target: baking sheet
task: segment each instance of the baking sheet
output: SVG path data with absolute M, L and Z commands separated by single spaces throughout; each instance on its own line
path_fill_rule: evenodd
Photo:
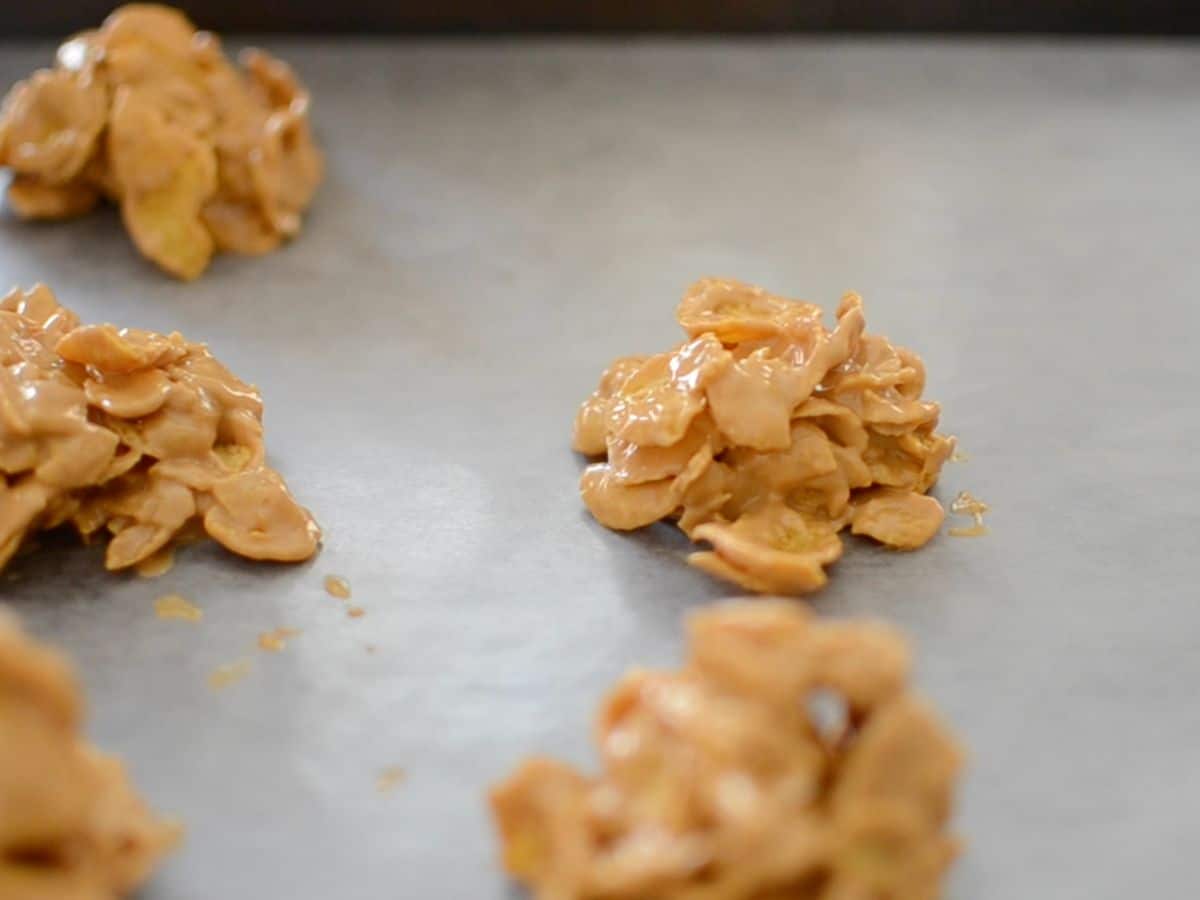
M 1194 584 L 1197 533 L 1196 296 L 1200 56 L 1193 45 L 883 42 L 653 43 L 271 43 L 310 82 L 331 171 L 301 239 L 260 260 L 221 258 L 196 285 L 173 284 L 135 256 L 111 211 L 66 225 L 30 226 L 0 219 L 0 272 L 7 283 L 47 282 L 86 319 L 184 331 L 264 390 L 271 457 L 326 529 L 325 551 L 309 566 L 253 566 L 203 545 L 182 552 L 175 570 L 155 581 L 103 574 L 97 551 L 53 544 L 0 576 L 0 589 L 37 634 L 68 649 L 88 684 L 96 740 L 124 757 L 154 805 L 187 821 L 188 842 L 145 893 L 146 899 L 507 898 L 481 793 L 528 752 L 546 751 L 589 765 L 588 726 L 599 695 L 630 664 L 670 665 L 680 658 L 682 615 L 729 592 L 681 562 L 685 544 L 668 529 L 621 537 L 592 523 L 574 494 L 580 464 L 566 446 L 572 412 L 612 356 L 662 348 L 677 338 L 671 311 L 684 285 L 700 274 L 728 274 L 830 305 L 848 288 L 865 294 L 869 327 L 917 349 L 970 461 L 946 467 L 939 496 L 967 489 L 993 505 L 987 538 L 938 540 L 918 554 L 896 555 L 853 541 L 815 605 L 826 616 L 879 615 L 909 631 L 919 652 L 919 681 L 973 750 L 957 824 L 970 845 L 951 882 L 953 899 L 1180 897 L 1192 883 L 1195 830 L 1199 605 Z M 50 60 L 49 47 L 6 45 L 0 57 L 5 84 Z M 199 626 L 155 619 L 154 598 L 179 591 L 205 609 Z M 366 617 L 352 620 L 320 584 L 327 573 L 346 576 Z M 215 666 L 251 657 L 250 677 L 217 694 L 205 682 Z M 281 655 L 256 651 L 256 634 L 281 625 L 304 630 Z M 403 766 L 408 781 L 384 795 L 374 783 L 386 767 Z

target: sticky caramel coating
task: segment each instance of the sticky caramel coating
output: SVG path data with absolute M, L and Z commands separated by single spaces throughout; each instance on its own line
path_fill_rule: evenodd
M 103 196 L 120 206 L 124 224 L 139 251 L 169 274 L 186 281 L 200 276 L 217 250 L 255 255 L 269 252 L 299 232 L 303 216 L 323 176 L 324 162 L 310 134 L 308 94 L 288 65 L 257 49 L 244 53 L 240 71 L 229 64 L 215 35 L 197 30 L 180 11 L 153 4 L 129 4 L 114 11 L 98 29 L 78 34 L 59 47 L 55 69 L 38 71 L 11 89 L 0 113 L 0 163 L 15 173 L 7 193 L 9 206 L 21 218 L 48 220 L 70 218 L 88 213 Z
M 127 895 L 145 880 L 179 838 L 178 828 L 156 818 L 136 795 L 119 761 L 96 750 L 81 737 L 82 703 L 79 688 L 67 662 L 55 652 L 39 646 L 21 632 L 14 619 L 0 609 L 0 897 L 27 900 L 110 900 Z
M 909 655 L 905 642 L 887 626 L 864 622 L 821 624 L 802 608 L 784 601 L 740 602 L 693 614 L 689 626 L 689 657 L 681 671 L 630 671 L 601 704 L 594 731 L 602 769 L 592 777 L 547 757 L 532 757 L 489 795 L 508 872 L 531 888 L 538 900 L 841 900 L 845 899 L 934 900 L 959 846 L 946 827 L 963 754 L 934 713 L 908 689 Z
M 265 464 L 261 398 L 256 389 L 237 378 L 208 352 L 207 346 L 189 342 L 177 333 L 167 335 L 106 325 L 84 325 L 41 284 L 28 292 L 14 291 L 0 301 L 0 569 L 33 531 L 70 524 L 86 539 L 108 532 L 106 567 L 112 571 L 136 566 L 164 549 L 195 524 L 231 551 L 258 560 L 300 561 L 316 553 L 321 533 L 309 513 L 295 502 L 280 476 Z
M 579 487 L 584 502 L 600 523 L 621 531 L 672 518 L 692 539 L 709 543 L 713 549 L 691 554 L 691 565 L 757 593 L 803 594 L 826 584 L 826 567 L 841 557 L 843 528 L 901 550 L 920 548 L 937 533 L 945 516 L 940 504 L 927 494 L 955 443 L 936 432 L 939 405 L 922 400 L 926 372 L 919 356 L 866 331 L 861 298 L 850 293 L 841 300 L 834 329 L 824 327 L 820 307 L 780 297 L 735 280 L 706 278 L 690 286 L 676 312 L 689 340 L 664 354 L 618 358 L 604 373 L 596 390 L 582 404 L 573 424 L 572 448 L 588 456 L 604 458 L 586 468 Z

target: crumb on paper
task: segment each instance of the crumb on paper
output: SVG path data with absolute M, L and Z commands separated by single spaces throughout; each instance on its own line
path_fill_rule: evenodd
M 351 589 L 348 580 L 340 576 L 334 575 L 327 575 L 324 580 L 324 590 L 331 596 L 345 601 L 351 597 Z
M 796 595 L 818 590 L 828 582 L 826 569 L 841 558 L 845 528 L 896 549 L 913 550 L 937 536 L 946 512 L 929 493 L 956 441 L 938 432 L 939 404 L 923 399 L 926 371 L 919 355 L 867 331 L 862 297 L 849 292 L 838 303 L 835 327 L 827 328 L 820 306 L 779 296 L 734 279 L 704 278 L 690 286 L 675 311 L 687 339 L 659 355 L 618 357 L 602 374 L 596 388 L 577 410 L 571 447 L 591 460 L 578 483 L 581 499 L 598 522 L 620 532 L 672 520 L 692 541 L 712 546 L 688 555 L 689 564 L 755 594 Z
M 251 662 L 247 658 L 219 666 L 209 675 L 208 682 L 210 687 L 214 690 L 222 690 L 244 679 L 249 673 L 251 669 Z
M 376 789 L 381 793 L 387 793 L 393 790 L 401 784 L 407 777 L 406 771 L 402 767 L 394 766 L 384 769 L 378 776 L 376 782 Z
M 366 611 L 363 607 L 355 606 L 350 606 L 347 611 L 347 615 L 352 618 L 360 618 L 366 615 Z
M 192 622 L 200 622 L 203 618 L 203 610 L 185 597 L 179 594 L 167 594 L 156 599 L 154 604 L 156 616 L 161 619 L 171 619 Z
M 868 621 L 824 622 L 798 604 L 777 599 L 723 604 L 691 615 L 688 625 L 688 659 L 680 671 L 633 670 L 617 682 L 600 706 L 593 732 L 602 765 L 595 776 L 546 756 L 531 756 L 489 794 L 506 870 L 540 898 L 601 898 L 608 900 L 834 900 L 931 900 L 941 895 L 942 883 L 961 846 L 949 823 L 964 756 L 937 713 L 909 687 L 910 653 L 903 636 L 886 625 Z
M 301 634 L 300 630 L 283 627 L 259 634 L 257 643 L 260 649 L 271 652 L 281 652 L 286 646 L 289 640 Z
M 949 458 L 949 462 L 954 463 L 962 463 L 969 462 L 971 458 L 970 454 L 960 449 L 956 449 Z
M 373 654 L 377 652 L 377 646 L 370 644 L 365 645 L 365 649 L 367 653 Z
M 167 573 L 173 568 L 175 561 L 174 546 L 168 545 L 135 565 L 135 570 L 138 575 L 144 578 L 157 578 Z
M 951 505 L 951 512 L 956 515 L 972 517 L 974 523 L 970 526 L 951 527 L 948 532 L 951 536 L 960 537 L 977 537 L 987 535 L 989 531 L 983 520 L 984 514 L 990 511 L 990 506 L 967 491 L 961 491 L 955 498 Z

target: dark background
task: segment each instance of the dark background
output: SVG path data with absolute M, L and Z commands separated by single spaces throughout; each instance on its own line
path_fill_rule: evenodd
M 606 32 L 913 32 L 1179 35 L 1200 33 L 1200 3 L 1193 0 L 955 0 L 707 0 L 594 0 L 585 3 L 544 0 L 455 0 L 448 2 L 410 2 L 395 0 L 184 0 L 178 3 L 200 27 L 222 31 L 381 33 Z M 97 23 L 115 6 L 113 0 L 0 0 L 0 36 L 59 35 Z

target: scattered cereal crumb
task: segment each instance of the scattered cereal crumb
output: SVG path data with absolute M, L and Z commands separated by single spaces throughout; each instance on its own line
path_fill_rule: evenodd
M 373 654 L 377 651 L 377 646 L 369 644 L 365 646 L 366 652 Z
M 957 515 L 971 516 L 975 522 L 971 526 L 950 528 L 948 533 L 953 536 L 962 537 L 976 537 L 985 535 L 989 533 L 987 526 L 983 523 L 983 517 L 990 509 L 989 505 L 975 497 L 966 491 L 961 491 L 955 498 L 951 505 L 951 512 Z
M 393 790 L 406 779 L 406 773 L 404 769 L 397 766 L 385 768 L 376 779 L 376 789 L 381 793 L 387 793 Z
M 948 460 L 953 463 L 964 463 L 970 461 L 971 457 L 967 452 L 960 450 L 955 450 Z
M 135 570 L 139 576 L 146 578 L 155 578 L 167 573 L 173 568 L 175 560 L 173 547 L 168 546 L 135 565 Z
M 158 618 L 163 619 L 176 619 L 191 622 L 200 622 L 203 617 L 203 610 L 181 595 L 177 594 L 168 594 L 158 598 L 155 602 L 155 611 Z
M 964 527 L 953 527 L 949 529 L 947 533 L 951 536 L 969 538 L 984 536 L 989 534 L 989 529 L 981 521 L 977 521 L 976 524 Z
M 282 627 L 268 632 L 261 633 L 258 638 L 258 645 L 260 649 L 272 652 L 279 652 L 285 649 L 288 640 L 301 634 L 299 630 Z
M 251 663 L 247 658 L 220 666 L 209 675 L 208 682 L 210 687 L 214 690 L 221 690 L 243 679 L 250 673 Z
M 334 575 L 325 576 L 324 583 L 324 588 L 329 595 L 339 599 L 345 600 L 351 598 L 351 591 L 349 583 L 345 578 Z
M 366 612 L 364 608 L 356 606 L 352 606 L 347 611 L 348 616 L 352 618 L 359 618 L 364 616 Z

